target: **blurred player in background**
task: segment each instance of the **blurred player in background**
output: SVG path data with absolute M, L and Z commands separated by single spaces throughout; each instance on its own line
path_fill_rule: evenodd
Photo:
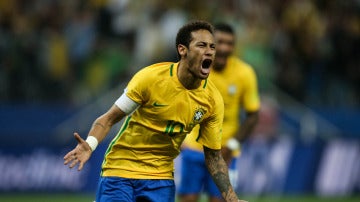
M 235 157 L 239 155 L 240 151 L 240 143 L 244 141 L 251 133 L 258 120 L 258 113 L 260 106 L 257 84 L 257 79 L 252 67 L 232 55 L 234 51 L 235 43 L 235 33 L 231 26 L 227 24 L 222 23 L 215 26 L 216 55 L 213 68 L 208 79 L 213 82 L 220 92 L 223 98 L 225 106 L 223 127 L 222 150 L 223 156 L 229 167 L 230 180 L 234 186 L 236 182 Z M 221 194 L 211 178 L 211 176 L 207 171 L 202 148 L 198 138 L 202 136 L 203 131 L 199 128 L 195 128 L 184 141 L 182 153 L 181 174 L 180 186 L 178 192 L 182 202 L 190 202 L 197 201 L 202 190 L 208 194 L 211 202 L 222 201 Z M 240 129 L 240 114 L 241 109 L 245 110 L 246 116 Z
M 202 21 L 195 21 L 184 26 L 179 30 L 176 39 L 176 45 L 180 61 L 176 63 L 165 62 L 152 65 L 141 70 L 132 78 L 124 92 L 110 109 L 104 114 L 95 120 L 86 140 L 82 139 L 76 132 L 74 135 L 79 144 L 64 157 L 64 162 L 72 168 L 79 163 L 78 171 L 82 169 L 96 147 L 106 136 L 112 126 L 128 115 L 123 125 L 119 132 L 110 144 L 105 154 L 96 198 L 96 202 L 111 201 L 154 201 L 166 201 L 171 202 L 175 201 L 175 186 L 173 178 L 174 172 L 173 160 L 179 154 L 181 145 L 185 137 L 196 125 L 200 125 L 202 132 L 197 141 L 203 145 L 207 167 L 210 173 L 226 201 L 239 201 L 229 181 L 227 165 L 221 155 L 221 133 L 224 109 L 222 97 L 212 82 L 207 80 L 215 55 L 215 45 L 212 25 Z

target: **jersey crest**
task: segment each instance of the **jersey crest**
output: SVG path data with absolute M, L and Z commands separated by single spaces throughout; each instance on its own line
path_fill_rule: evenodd
M 194 112 L 192 120 L 192 123 L 189 125 L 195 126 L 195 125 L 200 123 L 201 122 L 203 118 L 206 113 L 206 112 L 203 108 L 199 107 L 200 108 L 197 108 Z

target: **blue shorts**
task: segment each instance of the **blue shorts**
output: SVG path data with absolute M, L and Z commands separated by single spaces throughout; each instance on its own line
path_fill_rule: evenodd
M 179 189 L 176 191 L 180 194 L 200 194 L 202 191 L 206 193 L 211 197 L 223 198 L 221 194 L 207 169 L 205 162 L 205 158 L 203 152 L 187 149 L 181 151 L 182 162 L 181 163 L 181 175 Z M 233 160 L 230 167 L 235 169 L 235 160 Z
M 136 179 L 132 179 L 117 177 L 100 177 L 98 188 L 96 195 L 96 202 L 156 202 L 160 201 L 169 202 L 175 202 L 175 185 L 174 180 L 150 180 Z
M 180 185 L 178 191 L 179 194 L 198 194 L 203 191 L 212 197 L 216 197 L 221 198 L 221 194 L 212 179 L 210 174 L 207 169 L 205 162 L 204 154 L 201 152 L 188 149 L 181 150 L 182 159 L 181 168 L 181 174 Z

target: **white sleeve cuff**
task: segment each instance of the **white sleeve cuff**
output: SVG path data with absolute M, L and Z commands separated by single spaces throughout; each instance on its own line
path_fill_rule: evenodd
M 132 113 L 141 105 L 130 99 L 126 94 L 126 89 L 125 89 L 123 94 L 115 101 L 115 105 L 119 107 L 122 111 L 126 113 L 127 115 Z

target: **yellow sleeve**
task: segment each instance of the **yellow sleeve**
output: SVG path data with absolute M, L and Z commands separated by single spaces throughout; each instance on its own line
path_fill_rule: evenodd
M 130 81 L 127 86 L 126 91 L 126 95 L 131 99 L 137 103 L 141 104 L 145 103 L 148 99 L 148 89 L 147 89 L 149 86 L 149 77 L 146 76 L 146 68 L 142 69 L 144 70 L 141 70 L 137 73 L 134 76 Z
M 221 95 L 219 94 L 220 95 L 218 100 L 215 100 L 214 106 L 214 110 L 211 116 L 209 117 L 200 124 L 200 128 L 199 135 L 197 139 L 197 142 L 211 149 L 221 149 L 222 129 L 222 125 L 224 113 L 224 106 Z
M 243 106 L 246 111 L 250 111 L 251 112 L 259 110 L 260 106 L 260 102 L 258 90 L 257 81 L 256 75 L 254 71 L 250 66 L 245 77 L 247 82 L 246 85 L 246 87 L 243 98 Z

